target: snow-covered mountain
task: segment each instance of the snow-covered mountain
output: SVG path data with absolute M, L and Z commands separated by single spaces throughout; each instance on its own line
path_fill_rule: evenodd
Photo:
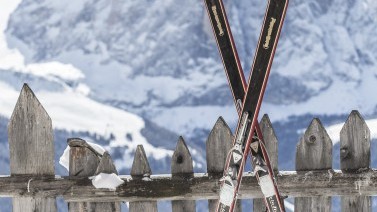
M 222 67 L 203 5 L 202 1 L 129 1 L 81 0 L 69 4 L 48 0 L 37 1 L 23 0 L 11 16 L 6 33 L 9 46 L 17 49 L 24 55 L 26 63 L 33 63 L 57 61 L 70 64 L 82 71 L 85 76 L 80 81 L 90 87 L 89 97 L 138 114 L 174 131 L 192 136 L 196 129 L 209 129 L 220 114 L 233 123 L 237 121 Z M 272 74 L 264 104 L 263 111 L 269 113 L 274 121 L 284 119 L 292 115 L 315 114 L 342 114 L 356 108 L 368 114 L 374 113 L 377 100 L 367 92 L 376 81 L 376 60 L 377 54 L 376 30 L 377 3 L 371 0 L 351 1 L 334 0 L 330 1 L 309 1 L 297 0 L 291 2 L 273 68 Z M 230 22 L 245 70 L 249 70 L 263 15 L 265 1 L 225 1 L 228 10 Z M 324 102 L 328 104 L 326 108 L 320 106 Z
M 209 131 L 219 116 L 223 116 L 230 126 L 234 128 L 237 118 L 228 86 L 204 6 L 203 1 L 143 0 L 135 1 L 110 0 L 79 0 L 72 2 L 61 2 L 53 0 L 5 0 L 5 5 L 0 7 L 0 45 L 0 132 L 5 131 L 6 123 L 14 106 L 19 90 L 24 82 L 28 82 L 52 118 L 57 133 L 62 140 L 71 135 L 80 135 L 99 142 L 108 148 L 117 162 L 117 166 L 127 169 L 131 162 L 132 152 L 136 144 L 143 143 L 152 162 L 167 173 L 169 167 L 169 158 L 178 134 L 184 136 L 192 150 L 197 169 L 205 169 L 204 142 Z M 298 136 L 314 116 L 319 116 L 325 125 L 335 124 L 344 121 L 351 110 L 357 109 L 367 118 L 377 117 L 377 96 L 372 93 L 377 81 L 377 0 L 291 0 L 275 58 L 261 113 L 268 113 L 274 124 L 280 143 L 280 165 L 282 169 L 293 169 L 294 151 Z M 248 76 L 264 13 L 265 1 L 224 0 L 233 34 L 244 69 Z M 335 140 L 339 124 L 329 129 Z M 4 155 L 0 164 L 7 162 Z

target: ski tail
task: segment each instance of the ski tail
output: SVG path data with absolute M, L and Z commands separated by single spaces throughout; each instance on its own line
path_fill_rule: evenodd
M 262 192 L 264 196 L 264 199 L 266 207 L 268 207 L 269 211 L 284 212 L 285 208 L 283 199 L 280 195 L 276 182 L 271 164 L 266 147 L 263 141 L 264 140 L 259 140 L 260 148 L 259 152 L 258 153 L 268 166 L 267 167 L 269 175 L 268 174 L 269 180 L 265 181 L 266 186 L 261 185 Z M 260 128 L 257 128 L 256 132 L 257 140 L 260 134 L 261 136 L 262 134 Z M 260 179 L 261 173 L 260 174 L 257 170 L 256 174 L 258 178 L 258 183 L 262 184 Z M 252 162 L 254 162 L 254 157 L 255 157 L 252 152 Z M 253 163 L 253 167 L 256 167 L 256 164 Z

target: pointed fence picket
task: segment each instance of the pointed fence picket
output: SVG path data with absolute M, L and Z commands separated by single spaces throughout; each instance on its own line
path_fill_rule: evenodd
M 325 129 L 319 119 L 313 119 L 297 146 L 296 153 L 296 171 L 314 171 L 323 170 L 327 171 L 332 169 L 332 147 L 333 145 L 331 140 Z M 331 197 L 296 197 L 295 200 L 295 211 L 302 211 L 325 212 L 331 212 Z
M 232 146 L 233 134 L 223 118 L 219 118 L 210 133 L 206 142 L 207 173 L 194 173 L 193 160 L 187 144 L 182 137 L 179 138 L 171 161 L 171 174 L 153 175 L 143 146 L 137 146 L 130 175 L 120 176 L 125 182 L 115 190 L 94 188 L 88 177 L 102 173 L 118 173 L 108 152 L 100 154 L 85 141 L 79 138 L 67 139 L 70 150 L 69 175 L 65 177 L 55 176 L 54 165 L 54 145 L 51 119 L 27 84 L 24 84 L 8 126 L 11 176 L 0 176 L 0 196 L 13 197 L 13 211 L 53 211 L 57 211 L 55 200 L 56 196 L 61 196 L 69 203 L 69 211 L 120 211 L 120 202 L 129 202 L 129 212 L 139 211 L 152 212 L 157 211 L 157 200 L 172 200 L 172 211 L 177 212 L 186 211 L 191 212 L 196 210 L 196 200 L 207 199 L 209 211 L 215 211 L 219 189 L 219 181 L 222 176 L 227 155 Z M 283 196 L 295 197 L 295 211 L 331 211 L 331 196 L 342 196 L 341 206 L 342 212 L 355 211 L 370 212 L 372 203 L 371 196 L 377 195 L 377 171 L 370 168 L 370 131 L 362 116 L 356 111 L 352 111 L 340 133 L 340 162 L 341 170 L 332 170 L 332 142 L 319 119 L 313 119 L 297 145 L 296 154 L 296 172 L 278 172 L 278 140 L 267 114 L 262 119 L 260 125 L 279 188 Z M 253 211 L 265 211 L 261 191 L 253 173 L 245 172 L 239 194 L 240 199 L 254 199 Z M 241 211 L 241 200 L 237 204 L 236 211 Z
M 54 153 L 53 132 L 51 119 L 30 88 L 25 84 L 22 89 L 14 110 L 9 123 L 8 130 L 10 157 L 10 167 L 11 175 L 31 175 L 28 182 L 28 193 L 30 190 L 31 183 L 33 179 L 32 175 L 40 175 L 54 177 Z M 39 211 L 43 212 L 56 211 L 56 204 L 54 198 L 22 197 L 13 198 L 13 212 L 29 212 Z
M 270 120 L 267 114 L 265 115 L 264 115 L 260 123 L 260 126 L 265 144 L 267 152 L 269 156 L 272 168 L 275 173 L 279 172 L 278 171 L 278 141 Z M 264 199 L 260 198 L 255 198 L 257 199 L 253 199 L 253 211 L 267 211 L 267 207 L 265 206 Z
M 340 133 L 340 164 L 342 171 L 347 172 L 360 172 L 367 171 L 370 167 L 370 131 L 368 127 L 360 113 L 356 111 L 352 111 L 347 120 Z M 341 201 L 341 205 L 342 211 L 347 212 L 359 211 L 360 212 L 371 212 L 371 196 L 362 196 L 357 197 L 351 196 L 346 196 L 342 197 Z M 357 183 L 354 185 L 357 187 Z
M 234 138 L 230 129 L 222 117 L 219 117 L 208 137 L 206 144 L 206 149 L 207 169 L 208 175 L 211 179 L 211 177 L 218 177 L 222 175 L 226 161 L 228 153 L 232 147 L 232 143 Z M 209 211 L 214 211 L 216 210 L 218 199 L 214 200 L 209 200 L 208 205 Z M 235 211 L 242 212 L 241 202 L 242 201 L 238 200 L 235 207 Z M 219 186 L 219 181 L 214 181 L 217 187 Z
M 142 145 L 138 145 L 136 150 L 134 159 L 133 164 L 131 170 L 131 174 L 132 178 L 136 178 L 135 179 L 148 181 L 149 180 L 152 173 L 150 166 L 143 147 Z M 155 201 L 137 201 L 129 203 L 129 211 L 132 212 L 138 212 L 142 211 L 155 212 L 157 211 L 157 202 Z
M 179 137 L 176 148 L 172 157 L 171 168 L 172 177 L 174 178 L 178 178 L 189 179 L 193 177 L 193 163 L 191 155 L 187 146 L 183 138 L 184 137 Z M 172 211 L 175 212 L 195 212 L 196 210 L 196 205 L 195 201 L 191 200 L 173 200 L 172 203 Z
M 73 177 L 90 177 L 96 175 L 100 173 L 108 173 L 106 174 L 116 173 L 117 175 L 117 171 L 109 154 L 106 152 L 102 154 L 93 149 L 87 142 L 81 139 L 77 138 L 72 138 L 67 140 L 70 147 L 69 171 L 69 175 Z M 68 203 L 68 210 L 71 212 L 84 212 L 88 211 L 97 212 L 120 212 L 120 203 L 98 202 L 86 202 Z

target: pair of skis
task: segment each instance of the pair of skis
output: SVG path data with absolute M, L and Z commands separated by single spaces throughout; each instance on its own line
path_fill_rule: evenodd
M 233 147 L 228 155 L 222 180 L 220 190 L 220 196 L 217 211 L 222 212 L 233 211 L 248 154 L 251 153 L 253 168 L 263 193 L 266 206 L 269 211 L 285 211 L 284 204 L 280 197 L 268 156 L 263 140 L 262 134 L 257 121 L 259 111 L 262 101 L 278 40 L 286 12 L 288 0 L 269 0 L 260 37 L 258 42 L 257 49 L 250 74 L 248 86 L 246 82 L 228 22 L 222 0 L 204 0 L 211 23 L 228 80 L 240 118 L 237 126 L 235 139 L 233 142 Z

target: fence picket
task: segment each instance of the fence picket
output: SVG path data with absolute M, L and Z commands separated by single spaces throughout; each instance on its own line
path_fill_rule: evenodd
M 118 173 L 114 164 L 113 160 L 111 158 L 110 154 L 108 152 L 104 152 L 101 159 L 100 160 L 98 166 L 96 170 L 95 175 L 97 175 L 101 173 L 111 174 L 114 173 L 118 175 Z
M 133 164 L 131 170 L 131 176 L 134 178 L 142 180 L 143 177 L 148 178 L 152 173 L 150 166 L 143 147 L 142 145 L 138 145 L 135 154 Z M 157 202 L 155 201 L 141 201 L 139 202 L 130 202 L 129 205 L 129 211 L 132 212 L 138 212 L 142 211 L 149 212 L 157 212 Z
M 219 117 L 208 137 L 206 144 L 206 150 L 207 170 L 209 177 L 216 175 L 222 175 L 223 173 L 227 155 L 232 147 L 233 138 L 234 138 L 230 129 L 222 117 Z M 216 211 L 217 201 L 219 200 L 208 200 L 209 211 Z M 235 208 L 235 211 L 242 211 L 241 205 L 241 201 L 239 199 Z M 215 182 L 218 184 L 219 186 L 219 182 Z
M 136 150 L 130 176 L 123 176 L 128 184 L 121 186 L 115 191 L 95 189 L 90 183 L 79 178 L 67 178 L 55 177 L 53 132 L 51 119 L 30 88 L 26 83 L 22 89 L 8 126 L 11 176 L 0 176 L 0 195 L 13 197 L 13 211 L 17 212 L 26 211 L 57 212 L 55 196 L 63 196 L 69 203 L 69 211 L 82 212 L 110 211 L 120 212 L 120 203 L 111 201 L 130 201 L 129 211 L 157 212 L 157 200 L 172 199 L 172 212 L 196 211 L 196 200 L 204 198 L 216 198 L 216 188 L 220 188 L 218 179 L 222 176 L 227 155 L 232 146 L 233 134 L 221 116 L 220 116 L 206 140 L 207 174 L 201 173 L 194 176 L 192 157 L 183 138 L 179 138 L 171 162 L 171 175 L 151 176 L 151 170 L 143 146 L 139 145 Z M 297 145 L 296 160 L 296 172 L 280 172 L 279 177 L 283 192 L 295 198 L 295 211 L 314 211 L 327 212 L 331 211 L 331 195 L 342 195 L 341 207 L 344 212 L 358 211 L 371 212 L 371 197 L 362 195 L 375 195 L 377 191 L 376 181 L 377 171 L 370 169 L 370 131 L 359 111 L 352 111 L 340 133 L 340 162 L 341 170 L 326 171 L 332 169 L 332 142 L 319 119 L 314 118 Z M 77 138 L 72 138 L 67 140 L 70 150 L 69 176 L 85 177 L 84 178 L 102 173 L 118 173 L 108 152 L 100 154 L 84 140 Z M 268 115 L 264 115 L 260 124 L 266 146 L 274 172 L 278 172 L 278 146 L 277 139 Z M 257 181 L 251 173 L 246 173 L 243 181 L 247 186 L 241 187 L 241 198 L 260 198 Z M 254 199 L 253 211 L 266 211 L 262 199 Z M 208 200 L 209 211 L 215 211 L 218 200 Z M 241 200 L 236 204 L 236 211 L 241 211 Z M 158 187 L 150 186 L 155 183 L 160 183 Z M 103 202 L 93 202 L 98 200 Z
M 363 118 L 358 111 L 352 111 L 347 120 L 340 133 L 340 164 L 342 171 L 347 172 L 353 172 L 367 170 L 370 168 L 370 131 Z M 371 197 L 366 196 L 352 197 L 344 196 L 346 197 L 342 197 L 341 203 L 342 211 L 345 212 L 359 211 L 360 212 L 371 212 Z
M 54 148 L 52 124 L 50 117 L 27 84 L 24 84 L 9 122 L 8 131 L 10 154 L 10 167 L 11 175 L 31 175 L 28 186 L 32 186 L 32 175 L 41 175 L 54 177 Z M 56 205 L 55 198 L 48 198 L 20 197 L 18 198 L 13 198 L 13 212 L 20 212 L 37 211 L 44 212 L 52 212 L 56 211 Z
M 172 157 L 171 169 L 172 177 L 192 177 L 193 175 L 193 164 L 191 155 L 187 146 L 183 138 L 184 137 L 179 137 L 176 148 Z M 188 212 L 192 211 L 192 212 L 196 211 L 196 203 L 195 201 L 185 200 L 186 201 L 180 200 L 174 200 L 176 201 L 172 201 L 172 211 L 175 212 Z
M 296 170 L 299 171 L 324 170 L 332 169 L 332 142 L 324 127 L 318 118 L 313 119 L 297 146 L 296 153 Z M 300 197 L 295 199 L 295 211 L 331 212 L 331 197 Z
M 109 154 L 106 152 L 102 155 L 96 151 L 87 144 L 86 141 L 79 138 L 71 138 L 67 140 L 70 147 L 69 172 L 70 176 L 88 177 L 102 173 L 117 173 L 117 172 Z M 68 203 L 68 207 L 69 211 L 76 212 L 120 212 L 120 203 L 110 202 L 103 203 L 101 202 L 79 202 L 71 203 Z
M 260 126 L 264 140 L 265 144 L 269 157 L 273 171 L 276 173 L 278 172 L 278 141 L 270 120 L 267 114 L 265 114 L 262 119 L 260 123 Z M 257 212 L 260 211 L 267 211 L 267 209 L 264 202 L 264 199 L 259 198 L 257 199 L 253 199 L 253 211 Z

